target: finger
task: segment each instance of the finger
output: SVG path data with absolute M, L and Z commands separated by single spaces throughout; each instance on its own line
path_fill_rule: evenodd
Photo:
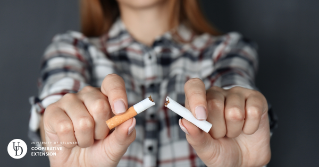
M 183 131 L 187 134 L 186 136 L 187 140 L 189 143 L 195 150 L 198 155 L 204 162 L 204 163 L 212 159 L 214 159 L 214 156 L 217 155 L 218 147 L 218 146 L 211 137 L 210 135 L 204 132 L 194 125 L 185 119 L 183 118 L 184 119 L 180 119 L 180 126 Z
M 193 78 L 195 79 L 191 79 L 186 82 L 184 88 L 186 99 L 188 100 L 188 104 L 193 115 L 199 120 L 206 120 L 207 118 L 207 108 L 206 95 L 206 91 L 204 83 L 199 79 L 197 78 Z
M 61 104 L 62 108 L 67 114 L 69 116 L 73 123 L 75 134 L 76 139 L 78 143 L 78 146 L 83 148 L 91 146 L 94 142 L 94 121 L 92 117 L 89 113 L 84 105 L 80 99 L 74 94 L 69 93 L 63 96 L 63 100 L 61 101 L 65 102 Z
M 47 136 L 50 140 L 48 141 L 53 142 L 57 142 L 61 143 L 62 146 L 66 148 L 72 148 L 76 146 L 76 139 L 74 135 L 74 130 L 73 125 L 71 120 L 67 115 L 61 108 L 57 107 L 54 105 L 49 105 L 46 110 L 43 118 L 44 128 Z
M 102 83 L 101 88 L 102 93 L 108 97 L 110 105 L 114 114 L 119 114 L 123 113 L 127 110 L 128 106 L 127 97 L 124 80 L 119 76 L 115 74 L 108 74 L 104 79 Z
M 112 117 L 111 107 L 110 106 L 107 97 L 102 94 L 99 89 L 92 87 L 88 86 L 83 88 L 79 94 L 79 98 L 81 99 L 94 120 L 94 139 L 99 140 L 99 139 L 103 139 L 107 136 L 109 132 L 109 128 L 107 126 L 105 122 Z
M 135 140 L 136 132 L 135 130 L 136 120 L 135 118 L 131 118 L 123 123 L 117 127 L 115 129 L 104 141 L 104 152 L 108 155 L 105 157 L 111 158 L 114 162 L 118 162 L 120 159 L 124 154 L 131 143 Z
M 185 97 L 185 109 L 186 107 L 189 111 L 190 109 L 190 108 L 188 100 L 186 96 Z
M 212 137 L 216 139 L 224 137 L 226 134 L 226 124 L 224 114 L 225 116 L 224 111 L 225 97 L 223 93 L 222 92 L 221 88 L 212 88 L 207 91 L 207 99 L 208 115 L 208 119 L 207 119 L 212 125 L 212 127 L 209 133 L 210 133 Z
M 226 132 L 227 137 L 233 138 L 239 136 L 242 131 L 243 126 L 245 117 L 245 98 L 243 95 L 232 93 L 226 97 L 225 110 L 225 118 L 226 122 L 227 134 Z
M 243 131 L 244 133 L 249 135 L 255 133 L 257 130 L 259 126 L 261 117 L 264 109 L 264 101 L 262 97 L 260 96 L 249 96 L 246 101 L 246 116 Z

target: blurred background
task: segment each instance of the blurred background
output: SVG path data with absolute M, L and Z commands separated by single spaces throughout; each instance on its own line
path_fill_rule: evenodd
M 313 0 L 269 0 L 265 1 L 247 0 L 225 0 L 221 1 L 211 0 L 202 0 L 202 5 L 207 18 L 218 28 L 223 32 L 236 31 L 257 42 L 259 46 L 260 64 L 256 82 L 261 91 L 272 105 L 274 110 L 279 118 L 279 125 L 271 139 L 272 159 L 268 167 L 296 167 L 303 166 L 310 167 L 319 165 L 319 120 L 319 113 L 315 106 L 319 103 L 319 63 L 319 1 Z M 0 148 L 1 166 L 49 166 L 48 157 L 31 157 L 30 152 L 31 142 L 27 137 L 30 105 L 27 98 L 37 94 L 37 79 L 39 75 L 40 59 L 44 50 L 55 34 L 65 32 L 69 30 L 79 30 L 79 5 L 77 0 L 68 1 L 58 0 L 51 1 L 31 0 L 26 1 L 22 0 L 1 0 L 0 5 L 0 122 L 1 127 Z M 29 147 L 29 151 L 24 158 L 17 160 L 11 158 L 7 152 L 7 145 L 14 138 L 19 138 L 25 141 Z

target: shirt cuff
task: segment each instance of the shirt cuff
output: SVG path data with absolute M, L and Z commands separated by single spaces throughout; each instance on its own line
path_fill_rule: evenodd
M 253 90 L 258 90 L 258 89 L 255 85 L 251 78 L 247 76 L 243 76 L 238 74 L 234 72 L 230 72 L 232 73 L 225 74 L 220 77 L 214 82 L 214 86 L 217 86 L 222 88 L 226 90 L 230 89 L 234 87 L 240 87 Z

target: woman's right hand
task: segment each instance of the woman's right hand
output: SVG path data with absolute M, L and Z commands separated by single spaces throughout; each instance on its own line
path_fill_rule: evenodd
M 128 120 L 119 126 L 112 132 L 108 129 L 105 121 L 111 118 L 113 114 L 120 114 L 126 111 L 128 107 L 127 97 L 125 89 L 125 85 L 123 79 L 119 76 L 115 74 L 110 74 L 105 77 L 100 89 L 88 86 L 84 88 L 76 94 L 69 93 L 64 96 L 58 101 L 52 104 L 46 108 L 43 118 L 43 123 L 41 127 L 41 134 L 45 139 L 47 147 L 62 147 L 62 150 L 55 150 L 50 152 L 56 152 L 56 156 L 49 156 L 51 166 L 107 166 L 109 167 L 116 166 L 128 147 L 135 139 L 136 134 L 135 129 L 136 120 L 133 118 Z

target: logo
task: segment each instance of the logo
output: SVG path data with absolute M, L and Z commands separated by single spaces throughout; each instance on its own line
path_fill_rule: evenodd
M 23 158 L 26 155 L 27 151 L 27 146 L 25 142 L 23 140 L 19 139 L 15 139 L 11 141 L 8 145 L 7 149 L 8 153 L 12 158 L 17 159 Z

